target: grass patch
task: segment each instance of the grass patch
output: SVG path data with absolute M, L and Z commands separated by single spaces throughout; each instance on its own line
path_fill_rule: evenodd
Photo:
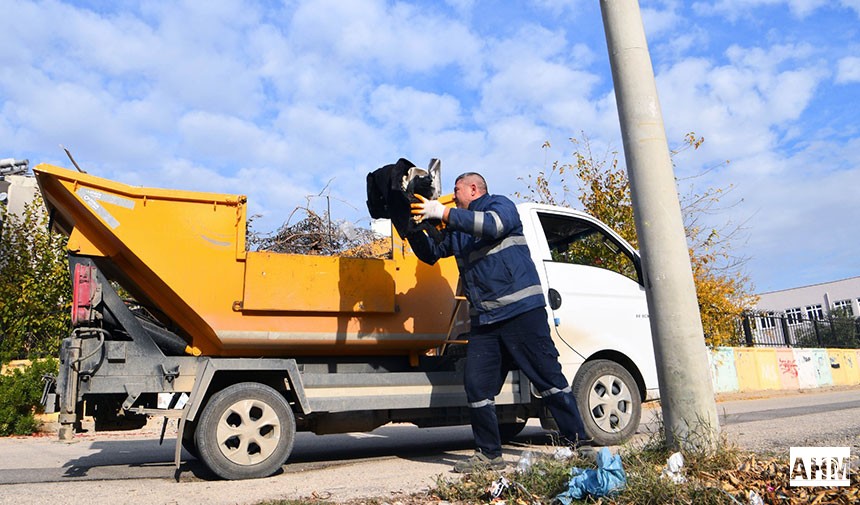
M 457 503 L 487 503 L 493 499 L 489 491 L 495 482 L 504 477 L 510 484 L 497 498 L 510 504 L 523 503 L 550 503 L 557 494 L 565 489 L 570 478 L 570 469 L 575 466 L 582 467 L 594 467 L 594 462 L 577 454 L 570 458 L 557 459 L 551 455 L 533 455 L 534 463 L 524 472 L 509 471 L 503 472 L 488 470 L 480 471 L 457 478 L 437 476 L 435 488 L 430 491 L 430 495 L 441 500 Z

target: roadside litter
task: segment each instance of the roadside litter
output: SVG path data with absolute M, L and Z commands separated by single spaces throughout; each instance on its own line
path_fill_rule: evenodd
M 522 474 L 526 472 L 534 465 L 535 457 L 532 451 L 524 451 L 521 455 L 517 463 L 516 470 L 517 473 Z
M 556 500 L 564 505 L 569 505 L 575 500 L 581 500 L 587 495 L 598 497 L 605 496 L 626 486 L 626 475 L 623 469 L 620 455 L 612 455 L 608 449 L 604 447 L 598 453 L 596 459 L 597 469 L 583 469 L 576 467 L 571 468 L 571 479 L 568 486 L 568 490 L 556 496 Z
M 684 461 L 683 456 L 680 452 L 676 452 L 668 458 L 667 463 L 662 472 L 661 477 L 666 478 L 677 484 L 685 483 L 687 480 L 683 473 Z
M 749 501 L 749 505 L 764 505 L 764 501 L 763 500 L 754 490 L 750 490 L 749 493 L 748 497 Z
M 488 491 L 489 496 L 493 499 L 499 498 L 505 490 L 509 488 L 511 483 L 504 477 L 500 477 L 496 480 L 492 482 Z
M 573 457 L 574 453 L 572 449 L 568 447 L 559 447 L 554 450 L 553 457 L 558 461 L 562 461 L 567 460 Z

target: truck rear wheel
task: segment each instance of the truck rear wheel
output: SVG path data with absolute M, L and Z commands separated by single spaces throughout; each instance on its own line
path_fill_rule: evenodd
M 641 417 L 642 405 L 638 386 L 629 372 L 621 365 L 613 361 L 599 359 L 584 363 L 577 374 L 573 384 L 573 390 L 582 415 L 586 431 L 594 440 L 597 445 L 618 445 L 630 438 L 637 430 Z
M 262 384 L 247 382 L 232 385 L 213 395 L 202 412 L 195 434 L 195 441 L 201 459 L 217 475 L 228 480 L 248 479 L 267 477 L 279 469 L 291 452 L 296 432 L 295 418 L 285 398 L 271 387 Z

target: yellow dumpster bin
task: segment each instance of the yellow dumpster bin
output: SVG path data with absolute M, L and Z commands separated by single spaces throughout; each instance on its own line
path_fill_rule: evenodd
M 438 346 L 446 339 L 454 308 L 458 272 L 452 258 L 430 266 L 419 262 L 406 243 L 394 235 L 389 259 L 297 255 L 246 251 L 246 200 L 245 196 L 136 187 L 42 163 L 33 169 L 56 228 L 69 236 L 69 253 L 96 258 L 101 271 L 128 289 L 140 303 L 153 306 L 180 329 L 181 336 L 205 355 L 236 356 L 272 356 L 417 354 Z

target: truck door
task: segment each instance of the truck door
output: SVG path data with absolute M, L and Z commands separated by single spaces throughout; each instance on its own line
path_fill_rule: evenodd
M 572 379 L 579 364 L 597 351 L 609 349 L 620 351 L 635 361 L 640 359 L 649 365 L 646 369 L 653 369 L 653 352 L 645 293 L 641 280 L 638 256 L 616 235 L 588 216 L 537 210 L 536 216 L 547 244 L 540 254 L 545 271 L 552 318 L 550 325 L 555 327 L 556 342 L 567 377 Z

